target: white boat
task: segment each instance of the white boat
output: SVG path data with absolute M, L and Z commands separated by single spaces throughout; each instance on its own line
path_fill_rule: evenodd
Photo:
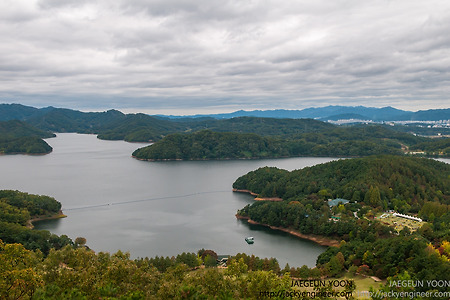
M 253 244 L 254 242 L 254 238 L 252 237 L 246 237 L 245 240 L 248 244 Z

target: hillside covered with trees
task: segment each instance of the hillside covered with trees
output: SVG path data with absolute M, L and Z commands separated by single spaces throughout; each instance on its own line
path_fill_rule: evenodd
M 402 213 L 417 214 L 426 220 L 433 220 L 450 212 L 450 165 L 432 159 L 391 156 L 376 156 L 372 157 L 341 160 L 289 172 L 281 169 L 265 167 L 252 171 L 236 180 L 233 185 L 234 189 L 251 191 L 261 197 L 281 197 L 283 202 L 257 202 L 242 209 L 238 214 L 260 223 L 294 229 L 306 234 L 315 234 L 350 240 L 358 234 L 365 213 L 372 211 L 372 216 L 377 212 L 392 210 Z M 389 234 L 390 229 L 377 224 L 376 226 L 369 226 L 364 236 L 377 236 Z M 335 207 L 334 211 L 330 210 L 327 200 L 337 198 L 351 200 L 348 205 Z M 328 220 L 337 212 L 341 217 L 340 223 Z
M 432 159 L 394 156 L 373 156 L 368 158 L 342 159 L 290 172 L 281 169 L 270 167 L 261 168 L 251 172 L 237 179 L 233 184 L 233 188 L 250 190 L 262 197 L 280 197 L 287 201 L 299 200 L 311 195 L 325 196 L 329 198 L 342 198 L 364 203 L 367 199 L 366 194 L 372 189 L 377 189 L 379 194 L 378 201 L 372 201 L 365 204 L 375 208 L 379 206 L 383 207 L 385 200 L 390 208 L 394 209 L 393 205 L 395 200 L 406 201 L 412 207 L 407 210 L 417 213 L 427 200 L 450 205 L 450 165 Z
M 442 139 L 437 139 L 429 141 L 425 141 L 421 143 L 413 145 L 410 149 L 414 151 L 423 151 L 429 155 L 432 156 L 442 156 L 449 157 L 450 155 L 450 138 L 440 138 Z
M 66 245 L 73 244 L 72 240 L 64 235 L 59 237 L 47 231 L 30 229 L 30 220 L 34 218 L 61 215 L 61 203 L 57 201 L 52 197 L 46 196 L 35 195 L 17 191 L 7 190 L 0 190 L 0 239 L 5 243 L 21 243 L 26 249 L 33 250 L 38 250 L 45 254 L 49 253 L 50 249 L 54 248 L 59 249 Z
M 446 145 L 445 140 L 437 140 L 429 141 L 425 138 L 392 130 L 386 126 L 376 125 L 364 125 L 366 126 L 334 127 L 324 130 L 317 127 L 315 132 L 292 133 L 288 131 L 284 134 L 263 136 L 256 134 L 238 132 L 218 132 L 210 130 L 206 130 L 189 133 L 180 133 L 169 135 L 154 144 L 139 149 L 134 152 L 133 156 L 140 159 L 155 160 L 169 160 L 173 159 L 188 160 L 217 159 L 275 158 L 279 157 L 312 156 L 350 157 L 383 154 L 405 154 L 408 145 L 426 144 L 435 145 L 435 149 L 439 149 Z
M 384 288 L 385 292 L 393 289 L 387 286 L 391 280 L 450 280 L 450 165 L 430 159 L 393 156 L 376 156 L 372 157 L 340 160 L 292 171 L 266 167 L 255 170 L 237 179 L 233 186 L 238 191 L 252 191 L 260 198 L 282 197 L 283 201 L 257 201 L 238 211 L 237 217 L 241 219 L 250 219 L 252 224 L 257 223 L 310 236 L 324 236 L 340 241 L 340 247 L 330 247 L 317 259 L 317 268 L 327 268 L 329 274 L 338 275 L 344 270 L 361 274 L 374 275 L 380 278 L 388 278 L 388 282 Z M 406 227 L 399 231 L 378 217 L 387 210 L 393 210 L 410 215 L 417 215 L 426 221 L 415 232 Z M 336 198 L 351 200 L 346 204 L 330 205 L 328 199 Z M 306 270 L 292 270 L 290 274 L 308 274 Z M 433 288 L 425 286 L 413 289 L 417 291 L 426 291 Z
M 50 132 L 38 129 L 26 123 L 16 120 L 11 120 L 9 121 L 0 121 L 0 153 L 6 154 L 15 153 L 38 154 L 43 154 L 51 152 L 52 148 L 42 139 L 56 136 Z
M 140 159 L 157 160 L 175 159 L 188 160 L 216 159 L 259 158 L 289 156 L 288 149 L 282 147 L 282 143 L 278 140 L 274 138 L 264 137 L 254 134 L 248 133 L 239 133 L 227 132 L 223 133 L 204 130 L 191 134 L 173 134 L 150 146 L 138 149 L 132 153 L 133 156 Z
M 374 157 L 340 160 L 289 172 L 281 169 L 265 167 L 251 172 L 237 179 L 233 185 L 233 189 L 253 192 L 261 198 L 269 198 L 278 197 L 284 200 L 280 202 L 258 201 L 245 207 L 237 213 L 240 218 L 247 218 L 259 223 L 294 230 L 304 234 L 311 234 L 330 237 L 337 240 L 351 241 L 355 239 L 374 241 L 379 237 L 387 237 L 395 233 L 394 229 L 381 222 L 373 222 L 374 216 L 378 213 L 390 210 L 402 213 L 418 215 L 426 221 L 447 220 L 450 210 L 450 165 L 430 159 L 392 156 L 376 156 Z M 327 200 L 337 198 L 349 200 L 348 204 L 331 207 Z M 449 231 L 446 224 L 443 228 L 447 228 L 444 235 L 448 241 Z M 442 227 L 442 223 L 436 223 L 438 228 Z
M 0 241 L 0 297 L 4 299 L 207 299 L 211 298 L 228 299 L 243 299 L 262 298 L 259 292 L 280 290 L 291 291 L 289 276 L 279 277 L 278 273 L 271 270 L 270 265 L 250 270 L 242 259 L 231 262 L 227 270 L 209 267 L 199 268 L 205 261 L 196 253 L 183 253 L 174 257 L 158 257 L 132 260 L 129 253 L 118 252 L 113 254 L 102 252 L 96 253 L 83 247 L 66 246 L 59 250 L 52 249 L 45 258 L 38 253 L 24 249 L 21 244 L 5 244 Z

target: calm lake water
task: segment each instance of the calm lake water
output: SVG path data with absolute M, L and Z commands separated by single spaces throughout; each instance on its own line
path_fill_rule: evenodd
M 315 265 L 316 257 L 327 248 L 311 242 L 260 226 L 249 225 L 245 222 L 235 218 L 236 211 L 253 201 L 251 196 L 232 192 L 232 183 L 240 176 L 260 167 L 271 166 L 292 170 L 327 162 L 334 158 L 300 158 L 257 160 L 147 162 L 131 158 L 132 151 L 145 145 L 118 141 L 105 141 L 97 139 L 94 135 L 63 133 L 46 141 L 55 149 L 51 154 L 40 156 L 10 155 L 0 157 L 0 189 L 9 189 L 52 196 L 62 203 L 67 218 L 36 223 L 36 228 L 49 230 L 58 235 L 65 234 L 74 239 L 80 236 L 85 237 L 89 246 L 96 251 L 129 251 L 132 257 L 172 256 L 184 252 L 195 252 L 202 248 L 215 250 L 218 254 L 234 254 L 243 252 L 261 257 L 276 257 L 282 268 L 288 262 L 290 266 Z M 255 236 L 255 243 L 249 246 L 243 239 L 247 236 Z

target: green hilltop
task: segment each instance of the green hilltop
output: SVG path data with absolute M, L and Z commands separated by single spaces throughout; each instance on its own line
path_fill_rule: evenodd
M 409 157 L 393 156 L 385 155 L 351 159 L 342 159 L 290 172 L 276 168 L 265 167 L 251 172 L 237 179 L 233 184 L 233 188 L 250 190 L 262 197 L 280 197 L 287 201 L 297 200 L 312 194 L 325 194 L 331 198 L 341 198 L 361 202 L 365 201 L 365 196 L 371 187 L 377 188 L 380 194 L 379 202 L 366 204 L 374 207 L 383 206 L 385 200 L 390 204 L 395 200 L 407 201 L 411 211 L 417 213 L 427 200 L 450 205 L 450 165 L 432 159 Z

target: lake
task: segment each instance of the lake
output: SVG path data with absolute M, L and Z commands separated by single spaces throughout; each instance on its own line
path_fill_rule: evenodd
M 232 192 L 232 184 L 239 176 L 263 166 L 272 166 L 292 170 L 327 162 L 335 158 L 313 158 L 309 157 L 278 159 L 252 160 L 147 162 L 133 159 L 130 154 L 136 149 L 146 145 L 121 141 L 106 141 L 97 139 L 95 135 L 60 133 L 57 137 L 45 140 L 53 147 L 53 153 L 41 156 L 13 155 L 0 156 L 0 188 L 18 190 L 30 193 L 49 195 L 61 202 L 67 218 L 35 223 L 37 229 L 46 229 L 58 235 L 67 234 L 70 238 L 85 237 L 89 246 L 96 251 L 129 251 L 132 257 L 172 256 L 184 252 L 196 252 L 202 248 L 215 250 L 218 254 L 232 255 L 243 252 L 261 257 L 276 257 L 282 269 L 287 262 L 290 266 L 299 267 L 303 265 L 314 266 L 317 257 L 326 247 L 260 226 L 249 225 L 244 221 L 234 218 L 237 210 L 254 201 L 250 195 Z M 256 242 L 249 246 L 243 239 L 248 236 L 253 236 Z

